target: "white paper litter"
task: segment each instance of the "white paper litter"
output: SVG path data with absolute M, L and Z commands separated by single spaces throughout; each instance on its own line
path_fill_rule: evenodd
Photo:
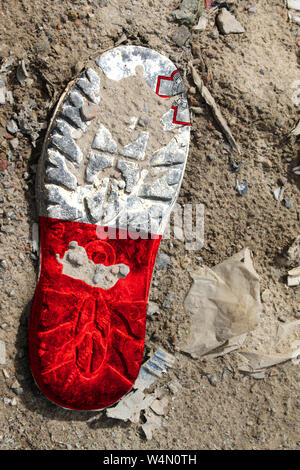
M 185 310 L 191 314 L 191 332 L 186 344 L 182 347 L 183 351 L 187 352 L 196 358 L 209 353 L 224 354 L 233 350 L 240 346 L 244 340 L 243 335 L 256 327 L 261 309 L 259 281 L 259 277 L 253 267 L 250 250 L 246 248 L 232 257 L 211 269 L 207 267 L 201 267 L 195 272 L 191 273 L 194 282 L 185 300 Z
M 140 420 L 141 411 L 145 411 L 146 417 L 146 411 L 152 408 L 151 416 L 153 411 L 157 415 L 163 415 L 169 400 L 162 394 L 160 389 L 156 390 L 150 394 L 145 394 L 143 391 L 148 388 L 173 366 L 176 358 L 162 349 L 158 349 L 152 357 L 142 365 L 137 379 L 132 390 L 119 401 L 117 405 L 107 409 L 106 412 L 107 417 L 118 419 L 124 421 L 130 421 L 137 424 Z M 147 438 L 151 439 L 154 423 L 155 421 L 155 427 L 160 420 L 152 419 L 143 429 Z
M 287 0 L 287 6 L 289 9 L 300 10 L 300 0 Z

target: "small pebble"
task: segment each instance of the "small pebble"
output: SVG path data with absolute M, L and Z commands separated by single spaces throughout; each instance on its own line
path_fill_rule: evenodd
M 207 375 L 207 378 L 210 384 L 215 387 L 217 385 L 218 381 L 217 377 L 213 375 Z
M 214 154 L 209 154 L 207 157 L 210 162 L 214 161 L 216 159 L 216 155 Z
M 284 198 L 282 201 L 283 205 L 288 209 L 289 209 L 293 208 L 294 202 L 291 198 Z
M 6 128 L 9 133 L 13 135 L 17 133 L 19 129 L 17 124 L 16 121 L 12 120 L 10 120 L 7 124 Z

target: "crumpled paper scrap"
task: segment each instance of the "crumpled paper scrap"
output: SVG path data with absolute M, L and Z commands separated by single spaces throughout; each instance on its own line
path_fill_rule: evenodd
M 245 334 L 257 326 L 261 309 L 259 276 L 254 269 L 250 250 L 247 247 L 222 263 L 212 268 L 201 267 L 196 271 L 191 273 L 194 282 L 185 300 L 185 310 L 191 314 L 191 331 L 187 342 L 181 349 L 195 358 L 214 352 L 219 356 L 239 348 L 245 339 Z

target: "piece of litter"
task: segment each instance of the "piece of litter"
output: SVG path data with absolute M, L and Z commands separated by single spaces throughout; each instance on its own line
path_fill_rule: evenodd
M 300 166 L 296 166 L 298 167 L 293 168 L 293 172 L 298 175 L 300 175 Z
M 127 37 L 125 33 L 123 33 L 119 40 L 115 43 L 115 47 L 116 47 L 123 43 L 127 41 Z
M 290 133 L 290 135 L 292 135 L 296 136 L 300 135 L 300 119 L 297 124 Z
M 288 272 L 288 276 L 287 283 L 289 287 L 292 287 L 300 285 L 300 266 L 297 267 L 293 269 Z
M 145 413 L 146 422 L 140 427 L 143 431 L 147 440 L 151 440 L 153 437 L 154 432 L 158 429 L 161 425 L 162 420 L 160 416 L 158 416 L 153 412 L 151 410 L 147 410 Z
M 164 396 L 160 399 L 156 399 L 151 403 L 150 407 L 156 414 L 161 416 L 165 414 L 165 411 L 169 403 L 169 400 L 167 396 Z
M 236 183 L 235 187 L 239 194 L 243 196 L 244 194 L 245 196 L 248 191 L 248 184 L 246 179 L 243 179 L 242 183 L 239 183 L 238 179 L 236 179 Z
M 277 336 L 279 341 L 283 340 L 288 336 L 295 331 L 295 329 L 300 327 L 300 320 L 295 320 L 295 321 L 278 325 Z
M 265 370 L 278 364 L 286 362 L 292 359 L 297 358 L 300 354 L 300 346 L 298 349 L 289 352 L 285 354 L 279 354 L 267 355 L 251 352 L 240 352 L 240 354 L 246 359 L 247 363 L 239 366 L 240 371 L 255 378 L 264 378 L 265 374 Z
M 6 347 L 4 341 L 0 340 L 0 363 L 1 365 L 5 365 L 6 363 Z
M 287 5 L 288 9 L 300 10 L 300 0 L 287 0 Z
M 185 300 L 184 309 L 191 314 L 191 331 L 187 342 L 181 349 L 196 358 L 211 352 L 221 356 L 222 347 L 229 348 L 228 352 L 236 349 L 234 341 L 257 326 L 259 315 L 261 311 L 259 277 L 253 266 L 250 249 L 246 248 L 227 260 L 211 269 L 207 267 L 201 267 L 190 275 L 194 282 Z
M 156 398 L 154 394 L 146 395 L 140 390 L 135 391 L 131 392 L 121 399 L 116 406 L 107 409 L 106 412 L 107 417 L 117 419 L 124 421 L 130 421 L 134 423 L 138 423 L 140 419 L 140 415 L 141 411 L 149 407 Z
M 38 253 L 39 249 L 39 228 L 37 223 L 33 223 L 32 228 L 32 234 L 31 249 L 33 253 Z
M 206 88 L 202 79 L 196 70 L 190 61 L 189 66 L 192 74 L 193 80 L 195 84 L 202 96 L 206 103 L 210 108 L 218 124 L 221 128 L 226 138 L 231 146 L 236 149 L 240 153 L 239 148 L 230 130 L 226 121 L 219 110 L 213 97 L 207 88 Z
M 6 89 L 4 80 L 0 78 L 0 104 L 5 104 L 6 100 Z
M 154 355 L 142 365 L 138 376 L 136 381 L 133 386 L 134 389 L 144 390 L 150 387 L 157 379 L 162 377 L 162 375 L 168 371 L 168 369 L 173 367 L 175 362 L 175 357 L 172 355 L 161 349 L 158 349 Z
M 127 395 L 120 400 L 117 405 L 106 410 L 106 415 L 111 418 L 138 423 L 140 418 L 140 414 L 142 410 L 147 410 L 155 400 L 160 399 L 159 390 L 147 395 L 142 392 L 151 386 L 157 379 L 162 377 L 162 374 L 167 372 L 169 368 L 173 367 L 175 361 L 175 357 L 161 349 L 158 349 L 152 357 L 142 365 L 137 379 L 133 386 L 134 391 L 130 391 Z M 160 409 L 166 405 L 166 401 L 164 399 L 160 404 L 156 404 L 156 408 Z
M 281 191 L 281 188 L 279 187 L 277 188 L 273 191 L 276 201 L 277 200 L 279 200 L 280 195 Z
M 17 73 L 17 78 L 19 82 L 22 86 L 24 86 L 29 75 L 26 69 L 24 60 L 22 59 L 20 64 L 18 65 L 16 75 Z

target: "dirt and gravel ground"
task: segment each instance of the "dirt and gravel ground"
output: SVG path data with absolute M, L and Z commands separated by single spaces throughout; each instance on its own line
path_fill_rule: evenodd
M 243 34 L 223 36 L 210 24 L 204 32 L 192 32 L 182 48 L 174 43 L 173 36 L 179 27 L 171 13 L 179 4 L 179 0 L 107 0 L 52 1 L 2 0 L 0 4 L 0 64 L 12 64 L 3 74 L 7 77 L 7 89 L 12 91 L 14 102 L 0 105 L 0 324 L 0 339 L 6 343 L 6 364 L 1 365 L 0 384 L 0 449 L 299 449 L 300 402 L 299 395 L 300 374 L 298 366 L 288 363 L 272 368 L 261 381 L 238 373 L 236 352 L 217 359 L 195 360 L 181 353 L 178 347 L 188 334 L 191 319 L 182 306 L 191 283 L 187 268 L 196 268 L 201 262 L 211 267 L 248 245 L 253 250 L 255 267 L 260 275 L 264 309 L 259 326 L 264 332 L 259 350 L 268 349 L 268 320 L 273 325 L 281 320 L 291 321 L 299 318 L 300 288 L 286 288 L 286 271 L 280 256 L 299 233 L 300 205 L 300 178 L 291 171 L 300 162 L 296 139 L 286 137 L 299 117 L 299 110 L 293 103 L 299 74 L 300 28 L 288 22 L 284 2 L 277 0 L 256 0 L 254 13 L 248 11 L 250 1 L 227 2 L 247 32 Z M 54 104 L 66 85 L 82 68 L 86 60 L 115 45 L 125 32 L 126 43 L 148 46 L 166 54 L 175 62 L 185 79 L 191 106 L 202 107 L 202 114 L 193 117 L 191 150 L 178 203 L 203 203 L 205 207 L 205 249 L 186 252 L 183 241 L 163 240 L 161 249 L 170 256 L 170 264 L 155 272 L 150 299 L 159 304 L 161 310 L 147 321 L 145 358 L 160 346 L 177 356 L 177 364 L 161 382 L 177 379 L 181 386 L 153 439 L 146 442 L 139 425 L 124 423 L 107 418 L 104 413 L 73 412 L 59 408 L 45 399 L 34 384 L 29 367 L 27 348 L 27 322 L 37 276 L 37 260 L 31 249 L 31 227 L 36 218 L 34 184 L 36 167 L 46 129 Z M 192 60 L 213 95 L 240 146 L 242 155 L 231 153 L 211 114 L 194 88 L 187 63 Z M 232 161 L 244 161 L 239 178 L 248 180 L 249 190 L 245 196 L 240 196 L 235 189 L 235 175 L 228 170 Z M 23 119 L 23 130 L 17 133 L 17 141 L 12 142 L 5 125 L 12 118 Z M 16 80 L 16 67 L 23 58 L 29 75 L 25 87 Z M 286 206 L 275 200 L 273 189 L 285 183 Z

